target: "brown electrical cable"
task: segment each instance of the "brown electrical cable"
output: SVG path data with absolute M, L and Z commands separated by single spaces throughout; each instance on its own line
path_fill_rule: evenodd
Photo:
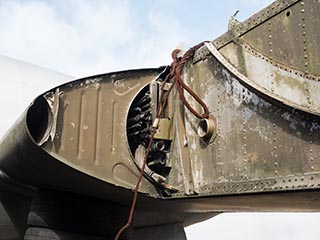
M 132 203 L 127 223 L 119 230 L 115 238 L 115 240 L 119 240 L 120 237 L 123 232 L 128 228 L 129 228 L 132 222 L 133 217 L 136 204 L 137 200 L 138 193 L 139 187 L 143 177 L 144 173 L 145 165 L 146 167 L 147 158 L 151 149 L 151 147 L 156 130 L 157 129 L 153 129 L 152 132 L 146 152 L 144 159 L 143 164 L 140 170 L 140 175 L 137 183 L 134 190 L 134 194 Z
M 157 110 L 156 119 L 160 118 L 167 103 L 170 93 L 175 85 L 177 89 L 180 97 L 186 107 L 197 117 L 201 119 L 209 117 L 209 112 L 208 108 L 198 95 L 183 82 L 182 75 L 182 71 L 185 64 L 189 58 L 193 56 L 196 50 L 203 46 L 205 42 L 202 42 L 191 48 L 185 53 L 181 59 L 178 58 L 178 54 L 182 51 L 178 49 L 173 50 L 172 55 L 173 61 L 171 65 L 170 71 L 162 83 L 161 90 L 163 90 L 165 84 L 169 79 L 173 79 L 173 82 L 166 94 L 165 99 L 163 99 L 163 91 L 161 91 L 160 100 L 160 104 Z M 127 223 L 120 229 L 116 235 L 114 240 L 118 240 L 124 231 L 129 228 L 132 222 L 136 205 L 138 194 L 139 187 L 141 183 L 144 173 L 145 168 L 147 163 L 147 159 L 150 152 L 157 126 L 152 126 L 152 131 L 145 155 L 142 167 L 141 167 L 139 176 L 138 181 L 134 189 L 134 194 L 131 206 Z M 204 111 L 202 114 L 198 112 L 189 104 L 184 95 L 184 89 L 200 104 Z
M 174 79 L 177 83 L 176 85 L 180 98 L 183 102 L 186 107 L 198 118 L 201 119 L 208 118 L 209 116 L 209 110 L 207 106 L 197 94 L 183 82 L 182 77 L 182 71 L 185 64 L 188 59 L 194 55 L 195 51 L 204 45 L 205 41 L 204 41 L 191 48 L 185 53 L 180 61 L 179 61 L 175 71 Z M 185 90 L 200 104 L 204 111 L 202 114 L 195 110 L 189 103 L 186 99 L 184 95 L 184 90 Z

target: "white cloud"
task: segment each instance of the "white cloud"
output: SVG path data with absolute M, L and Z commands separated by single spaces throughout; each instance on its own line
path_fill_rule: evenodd
M 179 22 L 172 16 L 166 16 L 157 12 L 150 12 L 145 16 L 134 15 L 130 4 L 126 1 L 78 1 L 73 0 L 65 2 L 51 1 L 45 2 L 41 1 L 4 1 L 0 5 L 0 54 L 9 56 L 44 66 L 76 76 L 81 76 L 135 67 L 156 66 L 170 63 L 170 53 L 173 47 L 181 41 L 184 36 L 179 29 Z M 151 29 L 151 33 L 145 33 L 144 25 Z
M 192 32 L 188 27 L 184 27 L 177 16 L 168 13 L 163 9 L 154 8 L 147 12 L 136 12 L 133 6 L 136 2 L 123 1 L 75 0 L 61 1 L 57 0 L 43 1 L 32 0 L 28 1 L 8 0 L 0 0 L 0 54 L 16 58 L 37 64 L 76 76 L 81 76 L 123 69 L 156 66 L 171 63 L 170 52 L 182 41 L 190 42 Z M 267 218 L 254 217 L 250 219 L 240 215 L 223 215 L 202 224 L 196 225 L 187 230 L 190 239 L 274 239 L 289 240 L 304 239 L 303 234 L 308 231 L 308 239 L 317 239 L 312 237 L 320 235 L 316 223 L 320 215 L 313 215 L 309 218 L 305 215 L 284 215 L 283 220 L 277 214 Z M 240 15 L 251 15 L 242 13 L 247 9 L 253 12 L 269 3 L 269 0 L 245 0 L 236 2 L 244 7 L 240 8 Z M 213 31 L 212 26 L 218 26 L 201 18 L 201 13 L 196 13 L 190 17 L 194 21 L 198 20 L 198 24 L 205 24 L 204 28 L 208 33 Z M 225 16 L 225 19 L 216 19 L 225 28 L 229 16 Z M 237 10 L 239 6 L 233 6 L 236 1 L 227 1 L 232 7 L 230 12 Z M 167 0 L 168 5 L 183 2 L 175 0 Z M 309 230 L 299 231 L 298 230 L 309 226 Z M 11 104 L 6 111 L 12 113 Z M 214 14 L 214 9 L 209 9 L 210 13 Z M 222 3 L 217 9 L 222 9 Z M 186 34 L 185 29 L 191 32 Z
M 213 239 L 220 240 L 230 239 L 245 240 L 253 239 L 266 240 L 272 239 L 275 240 L 305 240 L 303 239 L 314 240 L 319 239 L 320 230 L 317 224 L 320 214 L 318 213 L 254 213 L 256 214 L 248 213 L 225 213 L 199 224 L 193 225 L 187 228 L 186 231 L 188 239 L 196 239 L 209 240 Z

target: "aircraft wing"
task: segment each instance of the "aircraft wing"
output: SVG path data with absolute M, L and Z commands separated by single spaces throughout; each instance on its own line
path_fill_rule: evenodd
M 320 64 L 319 14 L 320 5 L 318 1 L 285 0 L 275 2 L 242 23 L 232 18 L 227 32 L 211 42 L 200 43 L 179 57 L 179 50 L 173 51 L 173 65 L 149 69 L 129 70 L 97 75 L 75 80 L 45 89 L 26 109 L 0 143 L 0 168 L 7 183 L 1 184 L 28 198 L 21 216 L 26 228 L 25 239 L 49 238 L 62 239 L 113 239 L 120 228 L 133 216 L 131 223 L 120 239 L 185 239 L 183 227 L 216 215 L 222 212 L 243 211 L 319 211 L 320 183 L 320 100 L 319 96 Z M 133 188 L 138 192 L 137 205 L 131 208 Z M 3 201 L 7 221 L 11 216 Z

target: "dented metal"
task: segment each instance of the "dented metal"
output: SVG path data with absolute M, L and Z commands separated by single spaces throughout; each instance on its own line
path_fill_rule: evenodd
M 184 105 L 175 89 L 170 92 L 171 79 L 161 87 L 170 69 L 166 67 L 119 72 L 89 77 L 61 85 L 40 95 L 29 107 L 1 143 L 0 169 L 22 183 L 42 189 L 54 189 L 79 193 L 105 199 L 126 205 L 130 203 L 131 190 L 135 187 L 143 162 L 151 130 L 157 128 L 147 161 L 147 167 L 139 192 L 145 195 L 142 209 L 146 211 L 159 207 L 168 206 L 164 215 L 178 208 L 180 213 L 240 210 L 302 210 L 315 211 L 320 209 L 319 204 L 309 205 L 319 197 L 320 183 L 320 71 L 320 57 L 319 20 L 320 1 L 277 1 L 244 22 L 231 21 L 229 31 L 197 51 L 192 59 L 186 63 L 183 72 L 183 80 L 208 106 L 211 116 L 207 119 L 197 119 Z M 160 95 L 170 93 L 161 117 L 157 114 L 161 100 Z M 202 109 L 187 92 L 184 96 L 198 112 Z M 290 207 L 283 199 L 294 201 Z

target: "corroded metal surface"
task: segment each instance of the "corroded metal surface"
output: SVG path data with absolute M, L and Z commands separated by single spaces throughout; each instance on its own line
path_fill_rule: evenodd
M 241 49 L 243 54 L 242 58 L 244 62 L 243 67 L 243 72 L 246 72 L 246 76 L 240 72 L 231 64 L 224 57 L 217 49 L 215 49 L 211 43 L 207 43 L 206 46 L 215 57 L 231 74 L 236 76 L 239 80 L 257 90 L 283 103 L 295 108 L 318 115 L 320 115 L 320 97 L 317 92 L 320 92 L 320 85 L 316 82 L 305 77 L 305 75 L 299 74 L 300 75 L 294 73 L 287 68 L 278 64 L 275 66 L 269 63 L 268 57 L 263 57 L 260 53 L 256 53 L 253 55 L 249 52 Z M 232 56 L 237 56 L 239 48 L 234 44 L 230 44 L 221 50 L 226 57 L 230 59 L 234 65 L 239 66 L 239 61 Z M 250 47 L 245 46 L 244 49 L 250 49 Z
M 200 96 L 209 105 L 210 111 L 217 119 L 217 135 L 212 144 L 204 144 L 197 135 L 196 129 L 199 121 L 189 112 L 185 111 L 186 131 L 186 142 L 185 146 L 188 150 L 192 167 L 191 182 L 197 196 L 202 196 L 295 190 L 319 189 L 320 185 L 320 141 L 320 120 L 319 75 L 320 63 L 319 14 L 320 1 L 277 1 L 247 20 L 230 27 L 229 31 L 212 42 L 219 50 L 212 48 L 210 54 L 210 49 L 204 47 L 198 50 L 193 60 L 185 70 L 184 79 Z M 180 197 L 184 194 L 178 193 L 175 197 Z
M 108 203 L 117 203 L 115 212 L 121 212 L 121 216 L 110 215 L 107 221 L 126 220 L 126 211 L 131 202 L 131 190 L 137 182 L 139 170 L 145 160 L 147 165 L 142 183 L 133 226 L 137 232 L 143 228 L 178 223 L 180 231 L 185 226 L 226 211 L 320 211 L 320 205 L 320 46 L 319 1 L 284 0 L 275 2 L 244 22 L 230 21 L 228 32 L 196 52 L 193 58 L 184 65 L 183 80 L 208 106 L 210 112 L 201 120 L 194 116 L 202 109 L 186 91 L 184 96 L 188 101 L 181 101 L 172 81 L 169 67 L 118 72 L 89 77 L 59 86 L 40 95 L 21 116 L 0 144 L 0 167 L 3 178 L 0 188 L 18 193 L 21 189 L 52 191 L 54 196 L 68 192 L 80 199 L 85 195 L 89 198 L 99 198 Z M 145 151 L 152 131 L 156 131 L 154 141 L 150 146 L 150 154 L 145 158 Z M 185 106 L 189 102 L 196 111 L 192 114 Z M 161 116 L 157 116 L 159 106 L 163 107 Z M 164 104 L 162 94 L 166 100 Z
M 127 114 L 133 98 L 148 83 L 155 79 L 158 73 L 155 71 L 151 71 L 144 73 L 138 71 L 130 73 L 116 73 L 109 76 L 100 76 L 73 83 L 67 84 L 45 94 L 45 98 L 49 101 L 52 101 L 51 106 L 59 105 L 59 109 L 51 109 L 53 115 L 56 115 L 53 125 L 54 129 L 54 137 L 52 141 L 45 142 L 42 146 L 49 154 L 64 162 L 64 163 L 95 177 L 114 184 L 124 186 L 128 188 L 133 188 L 137 180 L 138 170 L 132 160 L 128 147 L 125 134 Z M 149 193 L 153 193 L 152 186 L 144 183 L 142 188 Z M 58 94 L 53 92 L 58 90 Z
M 206 146 L 201 145 L 195 131 L 198 120 L 188 112 L 185 113 L 188 120 L 186 126 L 188 143 L 193 170 L 193 181 L 195 185 L 196 192 L 200 195 L 231 194 L 238 193 L 301 189 L 310 189 L 319 188 L 319 177 L 320 165 L 318 157 L 320 153 L 320 128 L 318 116 L 299 111 L 274 102 L 273 100 L 256 92 L 240 83 L 238 79 L 229 73 L 213 56 L 190 67 L 186 72 L 185 79 L 196 90 L 209 106 L 212 113 L 217 119 L 218 135 L 213 144 Z M 204 79 L 200 83 L 197 79 Z
M 320 11 L 320 5 L 319 1 L 313 0 L 308 0 L 306 1 L 300 1 L 268 20 L 257 28 L 253 29 L 242 36 L 243 39 L 248 42 L 257 50 L 270 58 L 272 62 L 279 62 L 291 68 L 305 72 L 307 74 L 312 74 L 318 76 L 317 78 L 311 77 L 314 80 L 319 80 L 320 70 L 319 68 L 320 58 L 319 54 L 320 50 L 319 41 L 320 43 L 319 25 L 320 21 L 318 16 Z
M 136 181 L 137 170 L 133 163 L 126 160 L 131 158 L 127 145 L 125 135 L 127 111 L 133 98 L 142 87 L 156 77 L 153 72 L 145 76 L 133 74 L 130 78 L 122 74 L 115 74 L 108 77 L 98 77 L 79 82 L 66 85 L 59 88 L 59 97 L 54 98 L 53 92 L 48 92 L 45 97 L 48 99 L 53 97 L 53 103 L 59 102 L 59 109 L 55 110 L 53 108 L 53 113 L 57 113 L 56 128 L 53 141 L 43 145 L 44 149 L 52 155 L 70 165 L 82 171 L 106 181 L 115 183 L 120 182 L 124 185 L 129 187 L 133 187 Z M 121 176 L 126 174 L 126 180 Z
M 131 190 L 136 183 L 139 171 L 133 160 L 126 137 L 126 124 L 128 109 L 137 93 L 148 83 L 159 75 L 163 68 L 132 71 L 127 71 L 90 77 L 72 82 L 53 89 L 39 96 L 16 123 L 14 127 L 3 140 L 1 144 L 1 169 L 15 179 L 27 184 L 49 188 L 59 188 L 68 189 L 77 188 L 76 192 L 84 193 L 88 190 L 73 173 L 89 177 L 85 182 L 95 181 L 125 188 Z M 140 190 L 151 195 L 157 195 L 157 191 L 152 184 L 145 180 L 141 184 Z M 98 192 L 97 186 L 88 191 Z M 108 192 L 108 186 L 100 186 Z M 110 198 L 117 198 L 120 195 L 116 194 Z M 123 201 L 131 201 L 124 197 Z M 69 175 L 67 183 L 65 177 Z

